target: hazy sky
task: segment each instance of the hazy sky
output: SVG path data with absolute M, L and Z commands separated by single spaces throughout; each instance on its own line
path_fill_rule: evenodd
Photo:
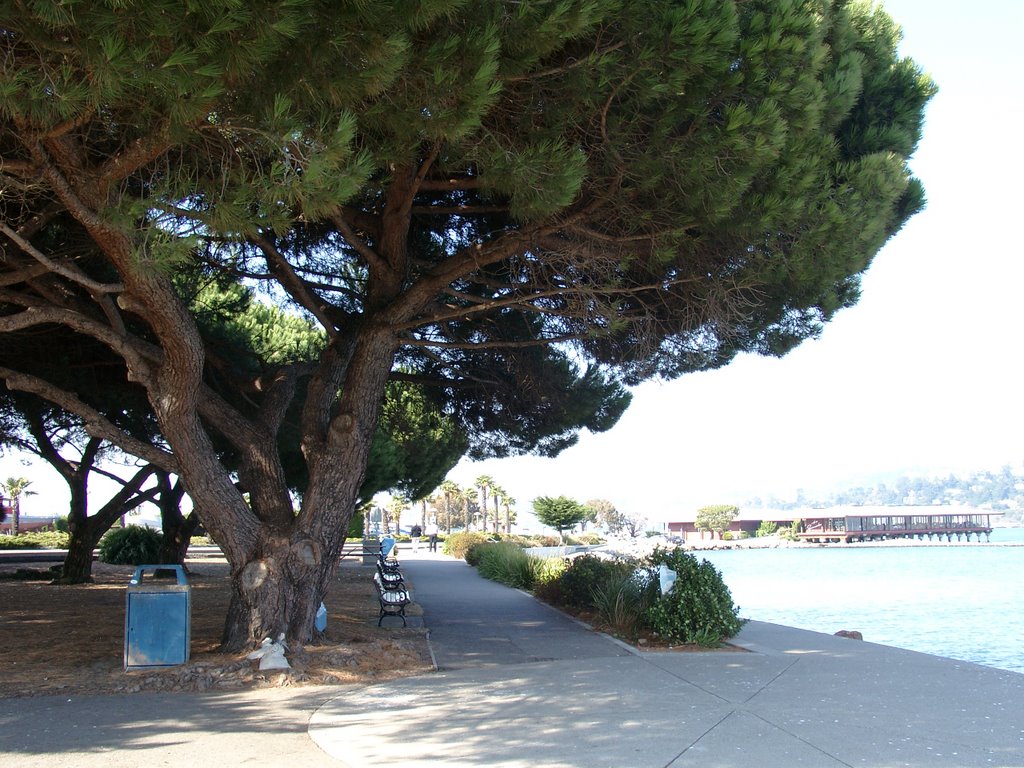
M 858 306 L 840 313 L 819 338 L 779 360 L 745 356 L 721 371 L 690 375 L 671 383 L 649 383 L 636 389 L 633 404 L 613 431 L 600 435 L 583 435 L 578 445 L 554 459 L 524 458 L 460 464 L 449 477 L 464 486 L 486 473 L 518 499 L 521 512 L 538 495 L 567 495 L 578 499 L 607 498 L 623 510 L 661 520 L 705 503 L 737 503 L 756 495 L 792 495 L 796 488 L 824 492 L 870 481 L 879 473 L 932 473 L 1018 466 L 1023 459 L 1024 409 L 1021 405 L 1021 291 L 1024 286 L 1024 250 L 1012 230 L 1021 214 L 1018 185 L 1024 177 L 1024 161 L 1019 136 L 1024 116 L 1024 55 L 1019 37 L 1024 28 L 1024 3 L 1014 0 L 889 0 L 883 5 L 904 28 L 903 53 L 916 59 L 937 81 L 941 90 L 928 108 L 924 139 L 911 165 L 926 187 L 929 203 L 880 253 L 863 281 L 863 296 Z M 35 479 L 34 490 L 53 492 L 24 500 L 26 512 L 43 511 L 50 498 L 66 512 L 64 485 L 49 468 L 28 468 L 7 457 L 0 459 L 0 477 L 25 474 Z

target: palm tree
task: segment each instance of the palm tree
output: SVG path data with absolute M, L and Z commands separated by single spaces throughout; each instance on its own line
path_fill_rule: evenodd
M 499 523 L 500 519 L 499 510 L 500 497 L 505 495 L 505 491 L 498 485 L 492 483 L 491 492 L 491 496 L 493 501 L 494 507 L 493 523 L 495 536 L 499 533 Z
M 387 506 L 387 510 L 388 514 L 385 518 L 385 535 L 390 534 L 390 529 L 389 521 L 392 515 L 395 523 L 395 531 L 396 535 L 400 534 L 400 526 L 401 514 L 406 510 L 409 505 L 409 501 L 404 495 L 396 495 L 392 497 Z
M 482 529 L 486 534 L 487 528 L 487 509 L 488 491 L 494 484 L 493 479 L 487 475 L 481 475 L 475 481 L 474 485 L 480 492 L 481 500 L 482 522 Z
M 461 490 L 461 499 L 463 507 L 465 529 L 468 533 L 471 529 L 472 521 L 472 516 L 471 503 L 475 501 L 476 493 L 473 488 L 467 488 Z
M 516 499 L 504 492 L 502 493 L 501 502 L 505 512 L 505 526 L 507 535 L 511 533 L 511 525 L 515 517 L 511 509 L 516 503 Z
M 452 512 L 454 498 L 461 498 L 461 490 L 457 484 L 452 481 L 446 480 L 440 485 L 440 491 L 444 501 L 444 507 L 446 526 L 446 534 L 451 534 L 453 513 Z
M 11 499 L 11 510 L 12 514 L 11 527 L 11 533 L 15 536 L 19 534 L 20 510 L 20 497 L 23 495 L 35 495 L 35 492 L 26 490 L 32 481 L 24 477 L 9 477 L 6 482 L 0 483 L 0 486 Z

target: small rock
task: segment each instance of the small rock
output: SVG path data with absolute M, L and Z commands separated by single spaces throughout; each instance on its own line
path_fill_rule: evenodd
M 835 636 L 858 640 L 863 640 L 863 636 L 861 632 L 856 630 L 841 630 L 834 633 Z

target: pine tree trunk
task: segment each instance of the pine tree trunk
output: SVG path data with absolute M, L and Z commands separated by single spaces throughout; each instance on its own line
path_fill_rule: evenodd
M 305 644 L 313 640 L 315 612 L 323 596 L 321 585 L 328 583 L 334 572 L 334 559 L 317 561 L 315 544 L 301 539 L 294 542 L 271 536 L 261 536 L 260 548 L 261 554 L 233 571 L 231 579 L 233 591 L 222 639 L 222 651 L 237 652 L 254 647 L 268 637 L 276 640 L 282 636 L 291 643 Z
M 126 512 L 138 506 L 149 495 L 139 493 L 142 486 L 153 471 L 151 465 L 140 469 L 95 515 L 89 516 L 86 483 L 87 470 L 74 473 L 68 481 L 71 498 L 68 517 L 69 531 L 69 551 L 62 568 L 60 582 L 67 584 L 83 583 L 91 581 L 92 554 L 104 533 Z
M 159 560 L 159 564 L 183 564 L 190 544 L 190 540 L 198 526 L 199 519 L 194 512 L 187 517 L 183 517 L 180 513 L 169 521 L 165 516 L 162 516 L 162 529 L 163 535 Z
M 191 537 L 199 525 L 199 518 L 194 509 L 186 518 L 181 511 L 181 502 L 184 496 L 184 488 L 180 479 L 172 485 L 169 474 L 158 470 L 156 474 L 159 491 L 159 505 L 161 516 L 162 542 L 158 563 L 163 564 L 184 564 Z
M 93 551 L 106 528 L 96 533 L 94 524 L 88 519 L 86 488 L 79 475 L 70 475 L 69 488 L 71 496 L 68 516 L 69 534 L 68 553 L 62 566 L 59 582 L 67 584 L 85 583 L 92 581 L 91 572 L 93 557 Z
M 63 563 L 58 581 L 62 584 L 75 584 L 92 582 L 91 570 L 93 562 L 93 553 L 104 532 L 109 528 L 109 524 L 105 526 L 98 525 L 94 519 L 87 518 L 83 521 L 79 521 L 72 531 L 69 539 L 68 552 Z
M 317 407 L 334 414 L 327 430 L 318 430 L 316 423 L 306 424 L 303 447 L 308 457 L 309 480 L 299 514 L 283 524 L 276 519 L 260 523 L 254 530 L 253 542 L 244 549 L 222 545 L 231 563 L 232 596 L 221 643 L 224 652 L 236 652 L 254 647 L 267 637 L 275 639 L 283 635 L 293 650 L 315 639 L 314 616 L 335 572 L 339 556 L 365 474 L 366 462 L 393 358 L 393 340 L 387 336 L 370 334 L 360 339 L 351 357 L 340 400 L 334 400 L 338 387 L 325 379 L 324 393 L 308 393 L 303 418 L 315 422 Z M 209 530 L 219 511 L 200 507 L 204 523 Z M 232 533 L 219 527 L 217 534 Z M 218 522 L 223 526 L 227 522 L 222 515 Z M 222 536 L 230 546 L 233 538 Z M 311 389 L 321 385 L 314 380 Z

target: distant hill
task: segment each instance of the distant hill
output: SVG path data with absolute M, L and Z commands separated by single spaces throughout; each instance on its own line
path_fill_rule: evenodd
M 880 483 L 872 487 L 858 487 L 835 492 L 819 498 L 808 497 L 800 490 L 792 500 L 779 499 L 773 495 L 764 498 L 756 497 L 745 502 L 744 506 L 755 509 L 764 508 L 787 510 L 810 507 L 824 507 L 854 505 L 862 506 L 869 505 L 893 506 L 898 505 L 964 505 L 1002 511 L 1006 522 L 1024 523 L 1024 474 L 1018 474 L 1007 466 L 997 472 L 983 471 L 962 477 L 951 474 L 943 478 L 911 477 L 902 476 L 888 483 Z

